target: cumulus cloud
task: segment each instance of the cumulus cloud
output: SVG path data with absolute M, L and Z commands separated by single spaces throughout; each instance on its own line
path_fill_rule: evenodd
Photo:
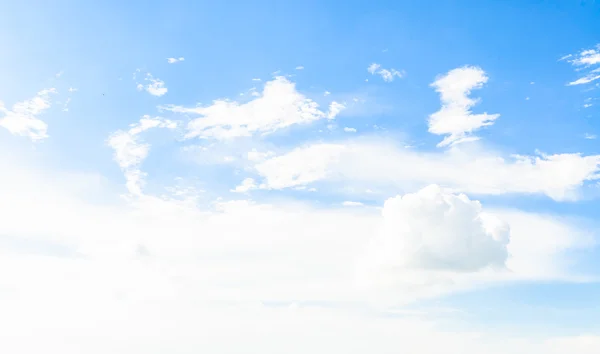
M 264 135 L 298 124 L 307 124 L 324 118 L 333 119 L 345 106 L 336 102 L 332 102 L 328 112 L 321 111 L 318 104 L 297 91 L 294 83 L 281 76 L 265 84 L 262 94 L 248 102 L 243 103 L 227 100 L 215 100 L 212 105 L 189 108 L 171 105 L 160 108 L 177 113 L 196 115 L 201 116 L 190 121 L 187 127 L 186 139 L 197 137 L 204 138 L 225 139 L 251 136 L 258 133 Z
M 454 194 L 444 190 L 436 185 L 431 185 L 416 192 L 387 199 L 382 210 L 384 221 L 383 231 L 375 241 L 374 260 L 383 266 L 407 270 L 474 272 L 489 267 L 502 270 L 508 257 L 507 247 L 510 232 L 507 224 L 494 216 L 483 212 L 481 204 L 477 201 L 473 201 L 463 194 Z
M 297 148 L 285 154 L 271 158 L 256 165 L 255 170 L 264 180 L 268 188 L 279 189 L 311 184 L 319 181 L 336 182 L 346 187 L 367 185 L 376 186 L 388 190 L 410 190 L 434 183 L 459 191 L 478 195 L 523 194 L 544 194 L 556 200 L 572 200 L 581 197 L 580 190 L 584 183 L 600 179 L 600 155 L 584 156 L 577 154 L 556 154 L 552 155 L 540 154 L 533 156 L 504 156 L 480 148 L 466 149 L 455 148 L 439 153 L 424 153 L 398 147 L 393 143 L 378 139 L 377 141 L 353 140 L 341 143 L 319 143 Z
M 55 87 L 38 92 L 34 98 L 16 103 L 13 105 L 12 109 L 7 109 L 0 101 L 0 114 L 4 115 L 0 117 L 0 125 L 9 131 L 11 134 L 28 137 L 33 141 L 39 141 L 48 137 L 47 130 L 49 125 L 37 117 L 51 107 L 50 95 L 58 93 Z
M 447 135 L 438 145 L 439 147 L 457 144 L 463 142 L 477 140 L 478 138 L 471 133 L 483 127 L 492 125 L 499 116 L 499 114 L 473 114 L 470 109 L 477 104 L 478 100 L 470 97 L 471 91 L 482 87 L 489 80 L 482 68 L 466 66 L 461 68 L 453 69 L 446 74 L 438 78 L 435 82 L 431 84 L 440 95 L 442 106 L 440 110 L 429 117 L 429 132 L 438 135 Z
M 140 91 L 144 90 L 150 94 L 159 97 L 164 95 L 169 91 L 165 85 L 164 81 L 157 78 L 154 78 L 152 74 L 147 73 L 144 79 L 145 83 L 146 84 L 138 83 L 137 88 Z
M 145 175 L 140 169 L 140 165 L 149 153 L 150 145 L 141 141 L 139 135 L 145 131 L 154 128 L 161 128 L 174 129 L 177 125 L 175 122 L 158 117 L 151 117 L 146 115 L 141 118 L 139 122 L 131 125 L 127 131 L 120 130 L 114 133 L 108 138 L 107 143 L 114 151 L 114 159 L 124 172 L 126 180 L 126 185 L 129 192 L 135 195 L 142 195 L 143 180 Z
M 372 63 L 367 69 L 368 72 L 373 75 L 380 75 L 385 82 L 392 82 L 396 78 L 401 78 L 405 75 L 403 71 L 399 71 L 393 68 L 389 69 L 385 69 L 381 67 L 381 65 L 376 63 Z
M 170 57 L 172 58 L 167 58 L 167 60 L 169 64 L 173 64 L 184 61 L 186 59 L 183 57 L 176 58 Z

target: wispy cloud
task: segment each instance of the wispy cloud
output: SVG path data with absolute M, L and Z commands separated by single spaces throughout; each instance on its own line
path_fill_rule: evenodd
M 405 75 L 404 71 L 399 71 L 395 69 L 386 69 L 382 68 L 380 64 L 372 63 L 366 70 L 373 75 L 380 75 L 385 82 L 392 82 L 396 78 L 401 78 Z
M 50 95 L 58 93 L 55 87 L 38 92 L 36 96 L 31 99 L 19 102 L 13 105 L 12 109 L 6 109 L 1 101 L 0 104 L 0 111 L 4 116 L 0 118 L 0 125 L 6 129 L 14 135 L 24 136 L 28 137 L 33 141 L 39 141 L 48 137 L 47 131 L 48 125 L 38 117 L 51 107 Z
M 147 130 L 155 128 L 162 128 L 173 129 L 177 127 L 177 123 L 160 117 L 151 117 L 146 115 L 141 118 L 138 123 L 132 124 L 128 130 L 120 130 L 114 133 L 108 138 L 107 143 L 114 151 L 114 159 L 123 171 L 126 179 L 126 185 L 129 192 L 134 195 L 141 195 L 144 182 L 144 178 L 145 174 L 140 170 L 140 165 L 147 156 L 150 148 L 149 144 L 142 142 L 139 135 Z
M 171 58 L 167 58 L 167 62 L 170 64 L 173 64 L 184 61 L 186 59 L 183 57 L 176 58 L 172 57 Z
M 583 73 L 583 76 L 576 80 L 567 83 L 568 86 L 583 85 L 588 84 L 600 79 L 600 68 L 596 68 L 600 63 L 600 44 L 591 49 L 587 49 L 575 54 L 565 56 L 560 60 L 565 60 L 573 65 L 578 73 Z

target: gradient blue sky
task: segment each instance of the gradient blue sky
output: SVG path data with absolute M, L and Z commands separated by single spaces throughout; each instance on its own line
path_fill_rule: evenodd
M 420 193 L 427 184 L 439 184 L 446 202 L 462 192 L 511 225 L 511 239 L 520 239 L 518 278 L 487 277 L 480 268 L 453 278 L 456 284 L 406 299 L 407 288 L 383 290 L 390 303 L 376 300 L 381 294 L 371 289 L 366 297 L 338 295 L 337 289 L 319 293 L 317 285 L 298 283 L 283 290 L 270 287 L 246 289 L 247 277 L 229 279 L 226 271 L 222 282 L 240 292 L 235 301 L 268 300 L 302 307 L 302 303 L 321 302 L 353 312 L 372 305 L 384 313 L 393 309 L 419 310 L 419 321 L 434 321 L 439 327 L 481 332 L 499 342 L 510 337 L 527 338 L 534 353 L 546 351 L 552 337 L 592 335 L 584 350 L 600 348 L 598 263 L 599 163 L 578 174 L 580 157 L 598 158 L 600 147 L 595 136 L 600 134 L 598 81 L 577 85 L 568 84 L 592 74 L 600 62 L 578 66 L 576 60 L 600 48 L 600 3 L 593 1 L 447 1 L 425 2 L 393 1 L 102 1 L 0 1 L 0 100 L 7 109 L 45 89 L 55 88 L 46 111 L 36 117 L 48 124 L 48 138 L 36 142 L 0 127 L 1 168 L 5 170 L 3 208 L 43 229 L 20 228 L 12 224 L 0 228 L 0 248 L 20 265 L 19 255 L 40 253 L 64 259 L 54 247 L 67 247 L 102 269 L 123 257 L 120 240 L 145 247 L 158 264 L 171 266 L 171 252 L 163 259 L 157 249 L 173 236 L 169 250 L 203 248 L 200 244 L 177 243 L 177 230 L 196 219 L 158 216 L 166 231 L 173 222 L 173 231 L 144 239 L 145 230 L 127 231 L 136 237 L 89 243 L 83 230 L 52 224 L 45 237 L 41 220 L 59 209 L 100 208 L 109 215 L 125 215 L 120 222 L 134 224 L 140 214 L 153 220 L 155 203 L 175 203 L 173 186 L 201 189 L 189 213 L 214 213 L 214 205 L 239 200 L 271 204 L 292 214 L 300 204 L 308 217 L 297 226 L 300 237 L 354 218 L 377 224 L 385 201 L 399 194 Z M 336 117 L 282 128 L 268 135 L 255 134 L 231 139 L 185 138 L 191 120 L 202 120 L 202 114 L 181 114 L 161 108 L 170 105 L 181 107 L 211 106 L 215 100 L 226 99 L 242 104 L 260 99 L 251 95 L 253 86 L 259 92 L 278 75 L 295 84 L 295 91 L 316 103 L 326 115 L 332 100 L 346 106 Z M 473 113 L 500 114 L 492 125 L 472 130 L 480 140 L 447 147 L 435 146 L 447 135 L 430 133 L 429 116 L 440 110 L 440 96 L 431 84 L 460 68 L 479 68 L 488 79 L 472 91 Z M 429 172 L 422 182 L 413 176 L 394 183 L 394 173 L 404 176 L 424 163 L 456 150 L 469 162 L 492 156 L 510 161 L 513 155 L 544 156 L 567 154 L 570 160 L 537 172 L 514 170 L 494 184 L 495 192 L 481 187 L 499 171 L 480 169 L 478 180 L 460 167 Z M 144 132 L 142 141 L 152 147 L 132 169 L 147 174 L 141 194 L 126 188 L 123 163 L 109 137 L 127 130 L 145 115 L 177 122 L 179 128 Z M 308 237 L 320 254 L 334 253 L 339 241 L 349 258 L 330 256 L 324 273 L 346 267 L 350 273 L 372 234 L 346 237 L 342 232 L 331 243 Z M 329 161 L 325 167 L 318 163 L 327 152 L 291 157 L 291 165 L 278 165 L 295 150 L 329 143 L 366 149 L 342 161 L 355 161 L 355 166 Z M 160 97 L 135 88 L 147 72 L 164 82 L 169 91 Z M 56 205 L 47 215 L 27 214 L 28 204 L 18 204 L 19 192 L 32 190 L 25 199 L 34 203 L 41 190 L 42 206 Z M 245 224 L 234 215 L 246 237 L 259 239 L 275 216 L 264 215 L 265 221 Z M 438 222 L 422 202 L 391 217 L 391 221 L 411 217 Z M 245 268 L 244 258 L 232 261 L 223 254 L 246 252 L 226 241 L 212 256 L 227 258 L 228 266 Z M 404 72 L 389 83 L 366 70 L 372 63 Z M 253 149 L 271 151 L 269 167 L 240 158 Z M 246 251 L 258 257 L 279 247 L 269 236 Z M 288 173 L 310 177 L 308 182 L 277 187 L 272 182 Z M 199 251 L 189 269 L 176 262 L 181 277 L 210 261 Z M 297 254 L 309 276 L 316 266 L 309 251 Z M 222 287 L 221 282 L 205 284 L 192 276 L 195 291 Z M 248 177 L 257 184 L 243 194 L 232 191 Z M 295 286 L 314 289 L 292 300 L 286 291 Z M 0 287 L 26 292 L 46 286 L 20 288 L 6 278 Z M 211 347 L 190 343 L 190 348 L 219 352 L 219 341 Z M 556 197 L 551 191 L 578 191 L 575 198 Z M 319 213 L 331 213 L 340 218 L 324 224 Z M 273 348 L 252 342 L 252 350 L 267 352 Z M 511 190 L 514 180 L 524 181 L 525 189 Z M 532 273 L 528 270 L 548 265 L 553 271 Z M 459 238 L 471 229 L 447 232 Z M 407 160 L 395 160 L 395 156 L 409 150 Z M 90 333 L 111 336 L 97 326 Z M 418 268 L 426 261 L 413 258 L 418 271 L 430 271 Z M 235 163 L 222 162 L 229 155 L 237 155 Z M 187 306 L 202 306 L 184 296 Z M 171 64 L 166 59 L 185 57 L 183 61 Z M 488 249 L 472 250 L 484 258 Z M 279 267 L 277 256 L 267 267 Z M 454 252 L 444 256 L 459 263 Z M 564 173 L 571 182 L 557 182 Z M 204 154 L 190 148 L 207 148 Z M 398 251 L 397 257 L 414 257 Z M 9 327 L 11 318 L 0 319 Z M 210 314 L 220 316 L 218 306 Z

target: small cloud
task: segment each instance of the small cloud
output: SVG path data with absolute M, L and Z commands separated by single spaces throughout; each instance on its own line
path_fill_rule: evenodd
M 57 78 L 60 78 L 64 73 L 64 71 L 61 71 L 55 74 L 56 79 Z
M 383 53 L 388 52 L 388 49 L 383 49 L 382 51 Z
M 399 71 L 393 68 L 389 69 L 385 69 L 381 67 L 381 65 L 376 63 L 372 63 L 366 70 L 373 75 L 380 75 L 385 82 L 392 82 L 396 77 L 401 78 L 405 75 L 405 71 Z
M 560 58 L 559 61 L 563 61 L 572 57 L 573 55 L 571 54 L 567 54 L 569 55 L 566 55 Z
M 171 64 L 177 63 L 185 60 L 185 58 L 183 57 L 176 58 L 170 57 L 172 58 L 167 58 L 168 63 Z
M 68 107 L 71 100 L 70 96 L 65 102 L 65 103 L 62 110 L 63 112 L 67 112 L 69 111 L 69 107 Z
M 324 96 L 327 96 L 331 94 L 331 92 L 327 91 L 325 91 L 324 94 Z
M 354 133 L 358 131 L 354 128 L 349 127 L 345 127 L 344 130 L 345 132 Z
M 243 180 L 241 184 L 235 187 L 235 189 L 232 189 L 231 192 L 238 193 L 246 193 L 250 191 L 258 188 L 253 178 L 247 178 Z
M 151 95 L 159 97 L 165 95 L 168 91 L 165 85 L 164 81 L 153 77 L 151 73 L 147 73 L 144 80 L 149 83 L 145 85 L 140 83 L 137 84 L 137 88 L 139 91 L 143 90 L 147 91 Z
M 259 78 L 253 78 L 252 81 L 261 81 L 261 79 Z
M 341 204 L 344 206 L 351 207 L 363 206 L 364 204 L 360 202 L 350 201 L 345 201 Z
M 596 139 L 598 137 L 595 135 L 586 133 L 584 137 L 585 139 L 592 140 Z
M 76 88 L 70 87 L 68 90 L 68 92 L 76 92 L 79 90 Z
M 303 70 L 304 68 L 304 66 L 298 66 L 294 69 L 297 70 Z
M 590 103 L 587 103 L 583 105 L 584 108 L 588 108 L 594 105 Z
M 257 90 L 256 87 L 254 87 L 249 90 L 251 96 L 256 97 L 260 96 L 260 94 Z
M 536 83 L 532 81 L 532 82 L 529 83 L 532 85 L 534 85 Z
M 329 110 L 327 117 L 329 119 L 334 119 L 342 110 L 346 108 L 347 107 L 343 104 L 334 101 L 330 103 Z
M 381 67 L 380 65 L 376 63 L 372 63 L 367 69 L 369 73 L 373 74 Z
M 530 100 L 530 97 L 526 97 L 525 100 Z

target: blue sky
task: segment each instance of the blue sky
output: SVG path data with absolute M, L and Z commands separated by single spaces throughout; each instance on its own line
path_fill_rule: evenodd
M 436 353 L 444 347 L 469 353 L 496 350 L 553 353 L 580 346 L 582 354 L 600 349 L 600 333 L 597 324 L 599 208 L 600 153 L 599 149 L 600 3 L 593 1 L 441 1 L 430 3 L 399 1 L 208 2 L 182 0 L 87 3 L 75 1 L 4 1 L 0 19 L 0 129 L 0 212 L 0 254 L 5 268 L 17 271 L 0 276 L 0 298 L 9 314 L 0 324 L 11 336 L 4 349 L 16 353 L 36 352 L 35 344 L 16 347 L 20 337 L 46 338 L 64 353 L 78 347 L 80 338 L 131 338 L 106 342 L 104 349 L 130 353 L 136 348 L 230 352 L 277 352 L 295 340 L 308 339 L 296 350 L 324 352 L 332 345 L 360 352 L 361 344 L 344 339 L 355 334 L 378 343 L 374 351 L 411 350 L 416 353 Z M 320 338 L 313 325 L 325 318 L 334 330 L 331 339 Z M 188 336 L 201 331 L 216 339 L 203 343 Z M 258 341 L 247 336 L 245 324 L 255 323 Z M 419 341 L 433 336 L 441 343 L 439 348 Z M 30 301 L 38 304 L 17 319 Z M 164 317 L 151 317 L 159 308 Z M 242 344 L 230 347 L 230 338 Z

